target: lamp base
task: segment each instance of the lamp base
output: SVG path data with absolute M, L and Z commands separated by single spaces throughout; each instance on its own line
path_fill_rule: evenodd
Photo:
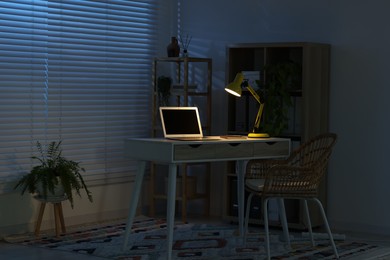
M 269 134 L 265 133 L 254 133 L 252 132 L 248 134 L 248 137 L 251 138 L 268 138 L 270 137 Z

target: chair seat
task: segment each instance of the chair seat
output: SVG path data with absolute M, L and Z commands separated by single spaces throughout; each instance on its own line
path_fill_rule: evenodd
M 254 191 L 262 192 L 261 191 L 263 190 L 265 181 L 264 179 L 246 179 L 245 182 L 246 186 L 250 189 Z
M 285 190 L 285 192 L 292 192 L 293 190 L 298 193 L 311 192 L 316 194 L 316 189 L 311 186 L 309 182 L 302 181 L 298 182 L 287 182 L 283 185 L 285 189 L 289 187 L 293 188 L 290 190 Z M 249 178 L 245 180 L 246 187 L 251 190 L 255 192 L 259 192 L 263 191 L 265 182 L 265 179 L 251 179 Z M 279 193 L 283 193 L 280 189 Z M 299 190 L 297 189 L 299 186 Z

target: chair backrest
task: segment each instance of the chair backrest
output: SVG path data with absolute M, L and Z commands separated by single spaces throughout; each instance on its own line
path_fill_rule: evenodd
M 293 151 L 287 160 L 289 165 L 299 166 L 306 167 L 311 167 L 315 164 L 326 164 L 322 166 L 326 166 L 333 148 L 335 144 L 338 136 L 334 133 L 325 133 L 316 136 L 310 139 L 304 143 L 300 145 L 297 149 Z
M 262 192 L 263 196 L 280 196 L 303 197 L 312 197 L 317 195 L 319 185 L 323 176 L 326 172 L 330 156 L 337 139 L 337 135 L 333 133 L 325 133 L 314 137 L 300 145 L 297 149 L 292 152 L 288 159 L 284 160 L 252 160 L 247 163 L 247 179 L 260 178 L 265 180 Z
M 291 153 L 290 157 L 287 160 L 287 165 L 292 166 L 291 170 L 294 171 L 294 167 L 302 168 L 301 173 L 306 172 L 305 174 L 298 174 L 293 182 L 289 181 L 288 184 L 284 183 L 290 190 L 290 192 L 294 190 L 298 194 L 305 194 L 310 197 L 311 192 L 313 195 L 317 193 L 319 185 L 327 170 L 328 164 L 332 151 L 337 139 L 337 135 L 333 133 L 324 133 L 316 136 L 307 141 Z

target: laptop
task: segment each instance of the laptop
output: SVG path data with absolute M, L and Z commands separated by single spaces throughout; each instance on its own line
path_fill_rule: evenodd
M 195 140 L 218 140 L 221 138 L 218 136 L 203 136 L 202 127 L 199 115 L 198 107 L 161 107 L 159 108 L 163 131 L 165 138 L 170 139 L 190 141 Z

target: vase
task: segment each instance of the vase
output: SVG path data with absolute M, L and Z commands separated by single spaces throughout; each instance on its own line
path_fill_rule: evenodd
M 168 57 L 178 57 L 180 53 L 180 47 L 178 43 L 178 41 L 176 37 L 171 37 L 171 42 L 167 47 L 167 51 Z

